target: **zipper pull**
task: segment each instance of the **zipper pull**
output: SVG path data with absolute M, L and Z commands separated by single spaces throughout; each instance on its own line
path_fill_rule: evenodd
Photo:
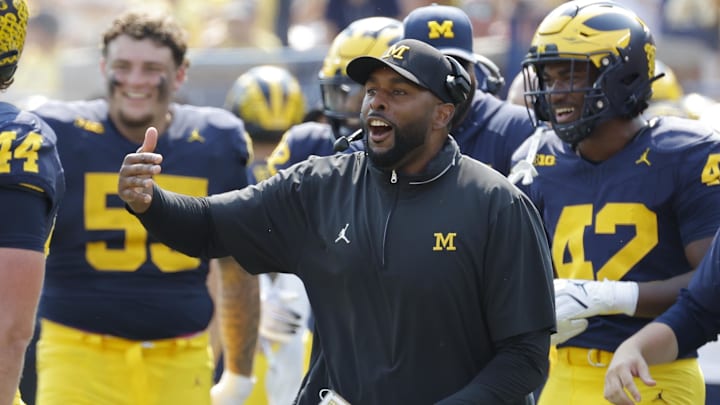
M 397 178 L 397 174 L 395 170 L 393 170 L 391 174 L 390 182 L 393 184 L 396 184 L 398 180 Z

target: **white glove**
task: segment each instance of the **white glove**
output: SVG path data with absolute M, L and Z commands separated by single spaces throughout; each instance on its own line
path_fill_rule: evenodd
M 269 293 L 261 302 L 260 336 L 275 342 L 286 343 L 294 336 L 304 330 L 305 326 L 301 314 L 294 310 L 292 306 L 293 301 L 298 300 L 298 294 L 292 291 L 280 290 Z
M 588 320 L 583 318 L 578 319 L 566 319 L 557 321 L 557 332 L 551 335 L 551 345 L 557 345 L 563 343 L 571 338 L 581 334 L 588 326 Z
M 599 315 L 625 314 L 633 317 L 635 312 L 639 293 L 637 283 L 633 282 L 604 280 L 600 281 L 573 279 L 555 279 L 554 284 L 556 307 L 556 317 L 558 322 L 570 319 L 588 318 Z
M 508 176 L 508 180 L 515 185 L 519 180 L 524 185 L 528 185 L 533 182 L 533 178 L 537 176 L 538 173 L 533 164 L 523 160 L 517 163 L 511 170 L 511 172 Z
M 532 135 L 528 138 L 529 142 L 528 153 L 524 159 L 516 163 L 511 169 L 508 179 L 511 183 L 515 184 L 519 181 L 522 181 L 522 184 L 526 186 L 531 184 L 538 173 L 534 166 L 534 163 L 542 134 L 544 130 L 543 127 L 538 126 Z
M 212 405 L 243 405 L 251 393 L 254 385 L 254 379 L 243 375 L 236 374 L 225 369 L 218 383 L 211 388 L 211 393 Z

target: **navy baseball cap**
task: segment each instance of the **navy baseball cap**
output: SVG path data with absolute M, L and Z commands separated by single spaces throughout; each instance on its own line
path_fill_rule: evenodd
M 462 101 L 452 93 L 452 87 L 446 83 L 459 76 L 469 84 L 470 80 L 468 73 L 455 60 L 456 69 L 452 63 L 442 52 L 424 42 L 413 39 L 404 39 L 392 45 L 380 58 L 368 56 L 357 57 L 350 61 L 346 70 L 348 76 L 353 80 L 364 85 L 373 71 L 380 68 L 386 67 L 391 69 L 407 80 L 431 92 L 443 102 L 457 104 Z
M 410 12 L 403 21 L 405 39 L 416 39 L 427 43 L 441 50 L 444 54 L 454 56 L 473 63 L 477 62 L 473 50 L 473 28 L 469 17 L 462 9 L 451 6 L 433 4 L 431 5 L 417 8 Z

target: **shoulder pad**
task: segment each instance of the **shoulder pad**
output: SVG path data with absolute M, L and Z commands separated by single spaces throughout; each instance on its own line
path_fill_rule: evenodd
M 244 124 L 242 120 L 227 110 L 215 107 L 198 107 L 206 117 L 207 123 L 210 126 L 220 129 L 228 129 L 237 128 L 239 124 L 244 129 Z
M 703 143 L 709 142 L 714 143 L 720 142 L 720 135 L 707 125 L 699 121 L 685 118 L 675 117 L 661 117 L 650 120 L 653 146 L 659 151 L 676 151 L 688 149 Z
M 74 101 L 70 102 L 50 100 L 42 104 L 32 111 L 42 117 L 43 119 L 71 123 L 78 117 L 82 117 L 91 120 L 99 121 L 107 117 L 107 102 L 103 100 L 83 101 Z

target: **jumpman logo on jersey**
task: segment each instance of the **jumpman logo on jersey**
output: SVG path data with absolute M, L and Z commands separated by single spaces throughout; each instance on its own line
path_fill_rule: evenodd
M 197 142 L 204 143 L 205 139 L 204 139 L 197 129 L 194 129 L 191 134 L 187 139 L 189 143 L 193 142 Z
M 667 404 L 667 402 L 663 397 L 663 391 L 660 391 L 657 395 L 657 397 L 650 402 L 657 403 Z
M 651 162 L 648 159 L 648 155 L 650 148 L 646 148 L 646 149 L 641 155 L 639 159 L 634 162 L 639 165 L 639 164 L 644 163 L 648 166 L 651 166 Z
M 348 238 L 346 236 L 346 232 L 349 226 L 349 223 L 347 223 L 344 228 L 341 229 L 339 233 L 337 239 L 336 237 L 335 243 L 337 243 L 341 240 L 343 240 L 348 244 L 350 244 L 350 242 Z

